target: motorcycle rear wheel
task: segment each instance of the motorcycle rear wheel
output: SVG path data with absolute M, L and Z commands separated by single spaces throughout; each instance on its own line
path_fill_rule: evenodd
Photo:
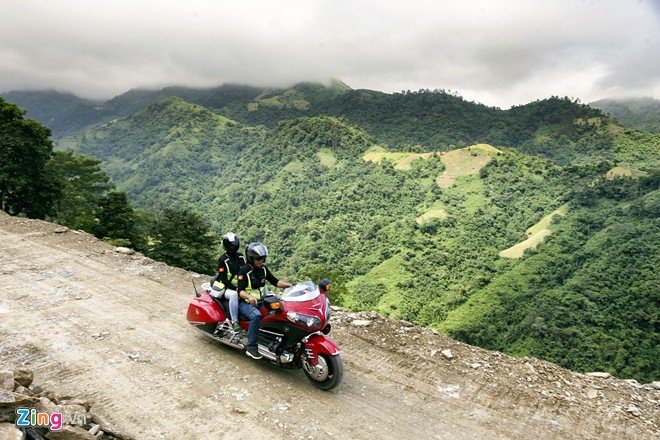
M 315 367 L 303 361 L 303 370 L 313 385 L 320 389 L 327 391 L 333 389 L 341 382 L 343 375 L 343 363 L 339 354 L 333 355 L 319 354 L 317 359 L 319 361 Z

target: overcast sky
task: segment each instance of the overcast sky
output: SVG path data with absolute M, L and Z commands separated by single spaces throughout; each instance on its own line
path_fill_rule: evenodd
M 554 96 L 577 98 L 586 103 L 606 97 L 649 96 L 660 98 L 660 0 L 403 0 L 399 1 L 315 0 L 0 0 L 0 91 L 50 88 L 74 93 L 82 97 L 107 99 L 133 88 L 173 85 L 204 86 L 237 83 L 265 86 L 286 86 L 302 81 L 326 81 L 331 78 L 340 79 L 352 87 L 392 92 L 423 89 L 443 89 L 458 93 L 466 99 L 504 108 Z

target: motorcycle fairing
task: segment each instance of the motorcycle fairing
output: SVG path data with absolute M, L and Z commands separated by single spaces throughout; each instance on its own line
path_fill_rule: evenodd
M 305 343 L 305 347 L 307 354 L 308 362 L 312 365 L 316 366 L 319 353 L 324 353 L 332 356 L 340 353 L 339 347 L 331 340 L 327 338 L 323 334 L 318 333 L 310 335 L 310 336 Z

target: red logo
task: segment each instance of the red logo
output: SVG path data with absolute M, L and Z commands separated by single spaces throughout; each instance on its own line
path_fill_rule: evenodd
M 244 279 L 243 275 L 239 275 L 238 278 L 238 280 L 243 280 Z
M 218 270 L 219 273 L 225 272 L 225 268 L 224 267 L 220 267 Z

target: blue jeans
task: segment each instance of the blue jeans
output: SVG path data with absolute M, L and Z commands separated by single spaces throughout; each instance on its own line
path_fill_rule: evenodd
M 248 330 L 248 340 L 247 349 L 257 349 L 257 338 L 261 320 L 262 316 L 259 310 L 256 306 L 251 304 L 244 301 L 239 301 L 239 315 L 251 321 Z

